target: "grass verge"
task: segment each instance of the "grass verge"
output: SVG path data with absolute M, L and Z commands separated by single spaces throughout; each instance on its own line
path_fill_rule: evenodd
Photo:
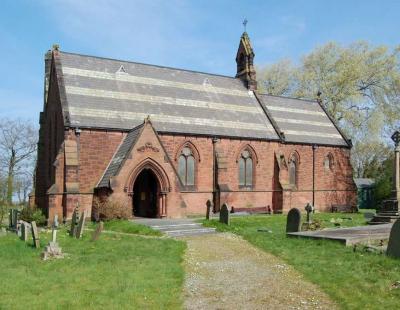
M 220 231 L 229 231 L 242 236 L 248 241 L 258 247 L 281 258 L 300 272 L 309 280 L 320 287 L 344 309 L 397 309 L 400 301 L 400 288 L 392 289 L 391 285 L 396 281 L 400 281 L 400 261 L 377 254 L 359 251 L 353 252 L 353 248 L 346 247 L 338 242 L 326 240 L 317 240 L 293 238 L 287 238 L 285 233 L 286 221 L 286 215 L 274 215 L 272 216 L 254 216 L 232 217 L 230 226 L 222 225 L 216 220 L 204 221 L 205 226 L 215 227 Z M 325 227 L 331 227 L 335 224 L 331 223 L 331 218 L 351 217 L 353 220 L 343 220 L 341 226 L 353 226 L 366 223 L 362 214 L 315 214 L 315 218 L 321 221 Z M 272 233 L 256 231 L 260 228 L 269 229 Z
M 153 229 L 147 226 L 130 221 L 126 220 L 110 220 L 112 221 L 108 221 L 104 222 L 104 230 L 119 232 L 125 233 L 145 235 L 154 236 L 161 236 L 162 234 L 161 232 Z M 95 228 L 96 224 L 91 223 L 90 222 L 89 227 L 93 229 Z
M 82 239 L 78 240 L 69 237 L 65 228 L 61 228 L 58 235 L 58 240 L 63 252 L 67 254 L 64 259 L 42 261 L 39 254 L 44 250 L 32 248 L 32 242 L 25 243 L 12 234 L 0 238 L 0 279 L 2 279 L 2 288 L 0 294 L 0 309 L 72 309 L 174 309 L 182 307 L 181 292 L 184 279 L 184 271 L 182 265 L 182 258 L 186 243 L 170 239 L 146 239 L 139 236 L 127 236 L 115 234 L 102 234 L 97 242 L 90 242 L 90 233 L 86 233 Z M 42 248 L 46 245 L 52 233 L 43 231 L 40 235 Z M 121 229 L 126 229 L 125 224 L 111 223 L 111 227 L 117 226 Z

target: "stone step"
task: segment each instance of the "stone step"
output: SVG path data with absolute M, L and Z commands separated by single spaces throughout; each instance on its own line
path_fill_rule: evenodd
M 388 224 L 388 222 L 381 222 L 375 221 L 377 222 L 369 221 L 368 224 L 371 225 L 377 225 Z
M 165 231 L 165 233 L 169 236 L 174 237 L 178 237 L 189 236 L 205 234 L 213 233 L 217 232 L 215 228 L 196 228 L 198 229 L 179 230 Z
M 377 216 L 399 216 L 399 213 L 398 212 L 388 211 L 383 211 L 378 213 L 377 212 Z
M 180 224 L 162 225 L 150 225 L 150 227 L 156 230 L 162 230 L 160 231 L 167 230 L 173 230 L 182 228 L 183 229 L 189 229 L 193 227 L 195 228 L 198 227 L 202 227 L 200 224 L 196 223 L 188 223 L 186 224 Z

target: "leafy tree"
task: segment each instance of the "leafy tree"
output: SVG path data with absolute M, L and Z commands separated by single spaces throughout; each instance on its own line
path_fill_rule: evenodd
M 14 177 L 25 169 L 26 170 L 31 170 L 32 162 L 36 150 L 37 140 L 37 131 L 32 124 L 25 121 L 20 120 L 0 119 L 0 160 L 1 168 L 4 170 L 7 177 L 7 191 L 6 200 L 8 204 L 12 204 L 12 198 L 14 191 Z
M 389 138 L 395 128 L 400 127 L 400 47 L 393 49 L 383 46 L 372 46 L 365 42 L 356 42 L 348 46 L 343 46 L 334 42 L 330 42 L 313 50 L 302 58 L 299 64 L 295 66 L 287 59 L 264 67 L 258 70 L 259 88 L 262 92 L 270 94 L 312 99 L 320 99 L 327 110 L 353 141 L 352 158 L 356 177 L 363 177 L 373 175 L 382 186 L 379 190 L 382 194 L 387 193 L 387 188 L 390 183 L 391 167 L 386 165 L 390 161 L 392 150 Z

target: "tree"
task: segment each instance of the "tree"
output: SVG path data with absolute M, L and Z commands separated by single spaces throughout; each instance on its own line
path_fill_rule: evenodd
M 25 169 L 30 170 L 29 168 L 32 164 L 32 160 L 36 151 L 37 139 L 37 131 L 31 123 L 20 120 L 0 119 L 0 161 L 5 172 L 7 180 L 7 191 L 6 200 L 8 204 L 12 203 L 14 181 L 14 177 Z
M 365 42 L 356 42 L 348 46 L 341 46 L 333 41 L 315 49 L 303 57 L 297 66 L 293 66 L 289 60 L 283 60 L 260 69 L 258 73 L 260 91 L 270 94 L 312 99 L 320 99 L 325 108 L 353 142 L 352 157 L 353 168 L 357 177 L 373 176 L 380 182 L 382 195 L 387 192 L 386 188 L 391 175 L 386 171 L 392 169 L 387 165 L 393 149 L 389 138 L 395 128 L 398 129 L 400 125 L 400 46 L 392 50 L 385 46 L 374 47 Z
M 265 67 L 260 69 L 257 68 L 259 72 L 258 79 L 259 77 L 259 84 L 258 89 L 263 93 L 280 96 L 292 95 L 296 88 L 296 82 L 297 72 L 295 67 L 294 67 L 289 59 L 283 59 L 276 63 Z
M 273 95 L 284 95 L 302 98 L 317 99 L 317 94 L 321 93 L 320 99 L 332 117 L 356 140 L 361 127 L 363 132 L 368 132 L 376 137 L 380 137 L 384 131 L 387 136 L 390 129 L 397 125 L 400 118 L 400 76 L 399 47 L 391 51 L 385 46 L 373 47 L 365 42 L 357 42 L 346 47 L 333 42 L 317 48 L 309 54 L 303 57 L 300 64 L 294 68 L 289 61 L 285 60 L 265 67 L 258 71 L 260 90 Z

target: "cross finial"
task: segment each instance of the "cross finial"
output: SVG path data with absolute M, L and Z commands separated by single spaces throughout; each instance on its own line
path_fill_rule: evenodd
M 244 32 L 246 32 L 246 28 L 248 21 L 246 18 L 243 20 Z

